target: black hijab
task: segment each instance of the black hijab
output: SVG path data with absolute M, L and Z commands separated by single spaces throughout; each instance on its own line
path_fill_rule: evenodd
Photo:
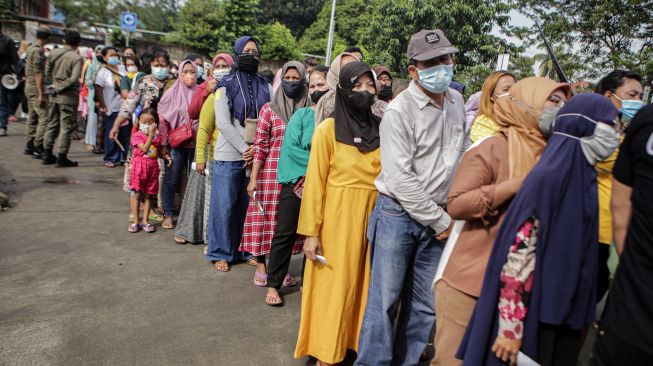
M 373 74 L 371 68 L 366 64 L 362 62 L 352 62 L 347 64 L 341 69 L 339 77 L 339 84 L 336 89 L 334 118 L 335 116 L 335 136 L 337 141 L 349 145 L 357 147 L 360 151 L 365 153 L 375 150 L 379 147 L 379 130 L 380 118 L 374 115 L 371 110 L 371 106 L 374 102 L 374 95 L 367 92 L 355 92 L 351 90 L 360 76 L 367 74 L 374 80 Z

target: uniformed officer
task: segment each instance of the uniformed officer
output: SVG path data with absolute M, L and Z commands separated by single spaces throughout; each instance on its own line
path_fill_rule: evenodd
M 67 157 L 71 142 L 72 133 L 77 129 L 77 110 L 80 87 L 79 77 L 81 73 L 83 60 L 77 51 L 81 38 L 80 34 L 76 31 L 68 31 L 64 37 L 64 47 L 53 50 L 46 63 L 46 78 L 50 84 L 46 88 L 46 94 L 51 96 L 49 111 L 48 123 L 44 138 L 43 164 L 54 164 L 58 167 L 65 167 L 78 166 L 77 162 L 71 161 Z M 59 148 L 57 159 L 53 154 L 53 145 L 59 133 Z
M 50 30 L 46 28 L 38 28 L 36 35 L 37 41 L 31 44 L 27 50 L 25 64 L 25 85 L 24 90 L 28 103 L 28 116 L 26 126 L 27 141 L 24 153 L 27 155 L 33 154 L 34 158 L 41 158 L 43 147 L 43 138 L 48 121 L 47 98 L 45 94 L 45 62 L 46 60 L 43 47 L 49 42 Z

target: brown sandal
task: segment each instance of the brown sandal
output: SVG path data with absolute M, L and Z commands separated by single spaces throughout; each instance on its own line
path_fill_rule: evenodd
M 284 302 L 283 298 L 277 293 L 277 294 L 276 298 L 274 295 L 267 293 L 266 296 L 265 301 L 267 305 L 275 307 L 281 306 L 285 303 Z
M 176 236 L 175 235 L 174 240 L 177 243 L 175 244 L 183 245 L 188 243 L 188 241 L 186 239 Z

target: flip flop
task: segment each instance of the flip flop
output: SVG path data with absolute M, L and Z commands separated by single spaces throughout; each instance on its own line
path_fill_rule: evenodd
M 152 225 L 148 223 L 141 225 L 143 231 L 150 233 L 152 233 L 156 231 L 156 228 Z
M 296 285 L 297 283 L 296 278 L 292 275 L 289 272 L 285 277 L 282 284 L 283 287 L 292 287 Z
M 175 244 L 183 245 L 188 243 L 188 241 L 186 239 L 176 236 L 175 235 L 174 240 L 177 243 Z
M 253 281 L 254 285 L 260 287 L 266 287 L 267 285 L 267 280 L 268 276 L 267 274 L 256 271 L 255 274 Z M 258 279 L 259 281 L 256 280 Z
M 266 294 L 265 300 L 266 304 L 270 306 L 275 307 L 283 306 L 284 302 L 283 298 L 279 295 L 276 299 L 273 295 L 269 294 Z
M 138 224 L 130 224 L 128 228 L 128 231 L 131 233 L 136 233 L 140 231 L 141 230 L 141 226 Z
M 172 217 L 166 216 L 164 216 L 164 218 L 163 222 L 162 227 L 166 229 L 174 229 L 175 226 L 174 225 L 172 221 Z M 167 219 L 171 220 L 168 222 L 166 222 Z

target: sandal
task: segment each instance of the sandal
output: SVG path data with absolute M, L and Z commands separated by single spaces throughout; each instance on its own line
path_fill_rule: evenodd
M 246 264 L 253 266 L 256 266 L 258 263 L 257 259 L 253 257 L 253 258 L 248 259 L 246 262 Z
M 162 215 L 160 215 L 154 212 L 149 215 L 149 220 L 151 221 L 162 222 L 163 220 Z
M 143 231 L 150 233 L 152 233 L 156 231 L 156 228 L 152 225 L 149 223 L 141 225 Z
M 296 285 L 297 283 L 296 278 L 292 275 L 289 272 L 285 277 L 282 284 L 283 287 L 292 287 Z
M 176 236 L 175 235 L 174 240 L 177 243 L 175 244 L 183 245 L 188 243 L 188 241 L 186 239 Z
M 172 217 L 170 216 L 164 216 L 162 227 L 166 229 L 173 229 L 174 227 L 174 225 L 172 221 Z
M 230 270 L 230 268 L 229 263 L 223 260 L 219 260 L 214 262 L 214 268 L 219 271 L 224 272 L 229 272 Z
M 128 231 L 131 233 L 136 233 L 140 231 L 141 227 L 139 224 L 133 224 L 133 223 L 129 225 Z
M 277 294 L 276 298 L 274 295 L 268 293 L 267 295 L 266 293 L 265 301 L 267 305 L 275 307 L 281 306 L 285 303 L 284 302 L 283 298 L 277 293 Z
M 267 274 L 256 271 L 255 274 L 253 281 L 254 285 L 260 287 L 266 287 L 267 285 L 267 280 L 268 276 Z
M 110 168 L 115 168 L 116 166 L 117 165 L 111 162 L 106 162 L 105 161 L 104 166 Z

